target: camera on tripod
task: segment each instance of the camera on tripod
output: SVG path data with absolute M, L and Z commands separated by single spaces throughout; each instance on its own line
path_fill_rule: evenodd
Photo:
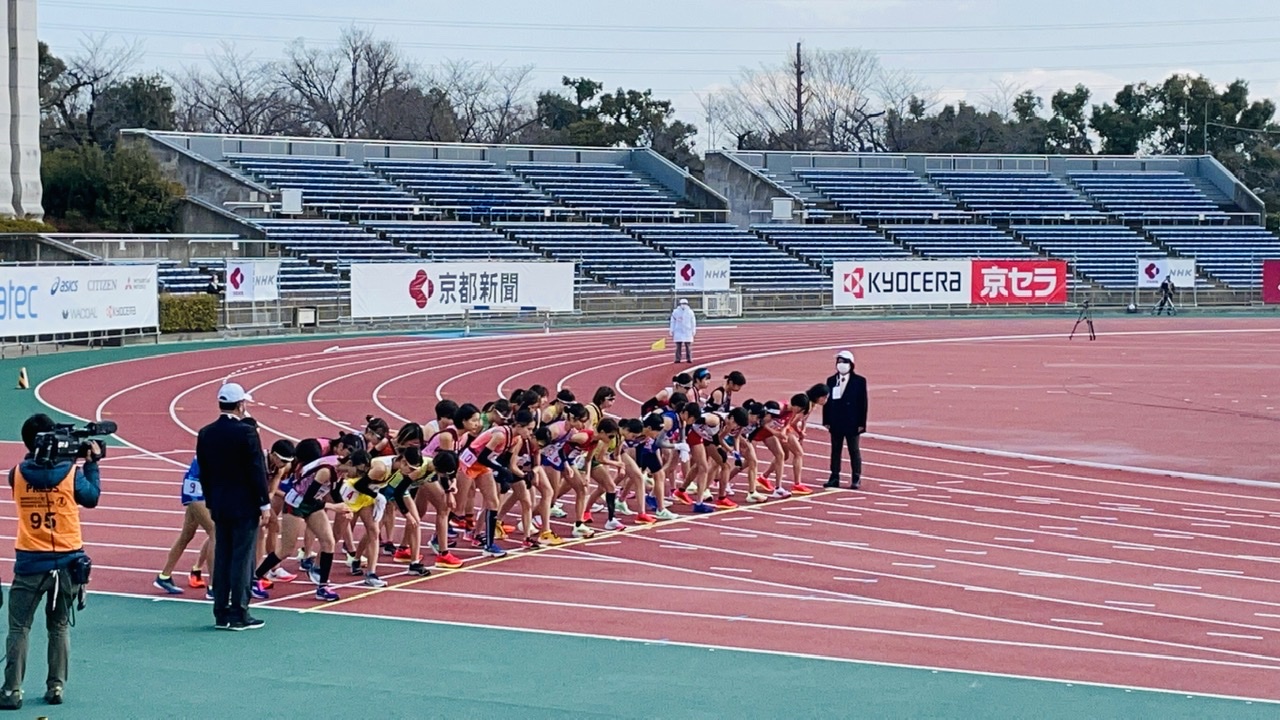
M 77 428 L 71 424 L 56 424 L 53 430 L 37 434 L 35 438 L 32 459 L 37 463 L 46 467 L 53 467 L 61 462 L 72 461 L 82 458 L 88 459 L 91 449 L 91 440 L 99 439 L 117 432 L 117 423 L 108 421 L 87 423 L 83 428 Z M 100 442 L 101 453 L 94 459 L 100 459 L 106 457 L 106 445 Z

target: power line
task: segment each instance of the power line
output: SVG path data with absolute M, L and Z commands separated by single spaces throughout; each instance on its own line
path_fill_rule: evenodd
M 924 75 L 993 74 L 1034 70 L 1047 72 L 1100 71 L 1131 69 L 1167 68 L 1170 62 L 1140 62 L 1096 65 L 1040 66 L 1028 67 L 1024 64 L 986 67 L 909 68 L 910 73 Z M 71 24 L 46 23 L 44 27 L 59 29 L 113 33 L 143 37 L 167 37 L 256 41 L 268 40 L 281 45 L 294 41 L 276 36 L 219 34 L 215 36 L 208 33 L 151 29 L 140 33 L 134 29 Z M 735 76 L 742 68 L 622 68 L 602 68 L 586 66 L 566 67 L 541 67 L 537 69 L 552 72 L 586 72 L 621 75 L 641 75 L 654 74 L 708 76 Z M 1280 57 L 1229 60 L 1217 59 L 1190 61 L 1181 58 L 1177 64 L 1204 67 L 1245 64 L 1259 64 L 1280 63 Z M 403 42 L 397 44 L 406 48 L 433 49 L 440 46 L 427 42 Z M 320 47 L 335 46 L 338 41 L 301 38 L 305 42 L 311 42 Z
M 244 20 L 275 20 L 354 24 L 385 24 L 420 27 L 537 30 L 541 31 L 706 34 L 710 29 L 719 34 L 793 34 L 797 33 L 832 34 L 855 32 L 899 33 L 906 34 L 989 32 L 1092 30 L 1216 26 L 1266 23 L 1280 21 L 1280 16 L 1154 20 L 1084 23 L 987 25 L 950 25 L 936 26 L 914 25 L 908 27 L 863 25 L 834 28 L 831 23 L 807 26 L 774 27 L 718 26 L 712 29 L 688 26 L 551 23 L 493 21 L 427 20 L 405 17 L 333 16 L 256 12 L 251 15 L 232 11 L 158 6 L 139 6 L 69 0 L 44 0 L 43 6 L 194 17 L 226 17 Z

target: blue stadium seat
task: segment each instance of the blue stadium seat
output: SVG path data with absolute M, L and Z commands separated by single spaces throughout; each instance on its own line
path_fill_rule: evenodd
M 771 225 L 753 225 L 753 231 L 770 243 L 829 273 L 831 264 L 839 261 L 911 258 L 912 253 L 873 230 L 860 225 L 848 224 L 823 224 L 801 225 L 783 224 Z
M 967 224 L 963 225 L 895 225 L 886 227 L 886 231 L 890 237 L 925 257 L 938 258 L 980 258 L 1007 259 L 1040 257 L 1034 250 L 993 226 L 985 225 Z
M 954 201 L 910 171 L 885 169 L 813 169 L 807 168 L 793 171 L 796 177 L 819 192 L 839 208 L 861 219 L 894 222 L 923 222 L 931 220 L 961 219 L 970 218 L 970 214 L 959 209 Z
M 618 229 L 592 223 L 495 223 L 494 227 L 518 242 L 556 260 L 576 262 L 580 272 L 618 289 L 637 294 L 671 292 L 674 284 L 674 263 L 672 259 Z
M 516 174 L 565 206 L 573 209 L 586 218 L 599 220 L 653 218 L 672 215 L 679 207 L 677 199 L 664 188 L 619 165 L 596 163 L 513 163 L 509 166 Z
M 930 180 L 951 195 L 965 208 L 991 220 L 1024 220 L 1058 218 L 1102 218 L 1106 215 L 1098 211 L 1092 204 L 1063 182 L 1047 173 L 1038 172 L 988 171 L 936 171 L 929 174 Z
M 230 153 L 224 156 L 233 166 L 242 170 L 259 182 L 277 189 L 301 189 L 304 207 L 326 214 L 359 215 L 409 215 L 421 204 L 418 199 L 380 178 L 371 170 L 342 157 L 238 154 Z
M 279 243 L 287 253 L 332 271 L 345 269 L 353 262 L 395 262 L 421 260 L 419 256 L 378 237 L 357 226 L 334 220 L 255 219 L 251 221 L 263 231 L 269 241 Z
M 1150 236 L 1182 256 L 1194 258 L 1200 268 L 1231 289 L 1256 289 L 1260 287 L 1262 261 L 1268 259 L 1280 259 L 1280 237 L 1258 226 L 1206 226 L 1184 227 L 1154 226 L 1144 228 Z
M 556 206 L 551 199 L 513 175 L 488 162 L 474 161 L 451 161 L 379 158 L 367 160 L 367 164 L 383 176 L 417 195 L 427 206 L 452 212 L 459 219 L 494 219 L 517 220 L 571 215 L 572 211 Z
M 664 224 L 628 224 L 625 229 L 644 242 L 678 259 L 693 258 L 729 258 L 731 283 L 745 290 L 782 292 L 819 290 L 829 285 L 829 276 L 797 259 L 778 247 L 771 245 L 762 238 L 731 224 L 705 223 L 668 223 Z
M 1155 257 L 1166 257 L 1167 253 L 1129 227 L 1113 225 L 1031 225 L 1027 226 L 1011 226 L 1011 230 L 1025 242 L 1051 256 L 1069 261 L 1075 272 L 1099 287 L 1116 290 L 1133 289 L 1137 280 L 1137 260 Z M 1200 278 L 1200 286 L 1208 287 L 1209 283 Z
M 1069 174 L 1069 179 L 1105 210 L 1127 221 L 1147 222 L 1157 220 L 1189 223 L 1202 222 L 1215 222 L 1224 223 L 1230 218 L 1183 173 L 1168 171 L 1148 171 L 1144 172 L 1078 172 Z

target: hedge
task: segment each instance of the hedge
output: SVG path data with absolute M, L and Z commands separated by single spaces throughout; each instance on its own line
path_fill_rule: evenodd
M 217 329 L 219 310 L 219 300 L 217 296 L 208 294 L 188 295 L 161 294 L 159 298 L 159 311 L 160 329 L 162 333 L 195 332 L 211 332 Z
M 0 216 L 0 233 L 43 233 L 54 232 L 57 230 L 54 226 L 40 221 L 23 218 L 16 218 L 12 216 Z

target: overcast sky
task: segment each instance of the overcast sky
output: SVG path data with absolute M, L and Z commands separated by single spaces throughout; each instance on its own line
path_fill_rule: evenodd
M 1108 101 L 1126 81 L 1158 80 L 1175 71 L 1203 73 L 1219 84 L 1238 78 L 1248 79 L 1253 95 L 1280 98 L 1280 1 L 1236 0 L 1226 3 L 1185 0 L 648 0 L 481 0 L 477 2 L 309 0 L 221 0 L 204 2 L 151 0 L 39 0 L 39 35 L 60 55 L 72 55 L 89 34 L 142 42 L 146 52 L 137 70 L 169 70 L 201 62 L 224 41 L 263 58 L 275 58 L 296 37 L 317 45 L 332 44 L 343 26 L 354 22 L 400 44 L 407 55 L 426 66 L 450 58 L 536 66 L 536 90 L 557 86 L 561 75 L 584 75 L 603 81 L 607 87 L 649 88 L 675 102 L 681 117 L 698 123 L 698 95 L 731 81 L 741 68 L 779 62 L 797 41 L 827 49 L 859 47 L 876 51 L 885 66 L 913 71 L 942 100 L 967 99 L 980 105 L 999 81 L 1029 87 L 1048 97 L 1056 89 L 1082 82 Z

